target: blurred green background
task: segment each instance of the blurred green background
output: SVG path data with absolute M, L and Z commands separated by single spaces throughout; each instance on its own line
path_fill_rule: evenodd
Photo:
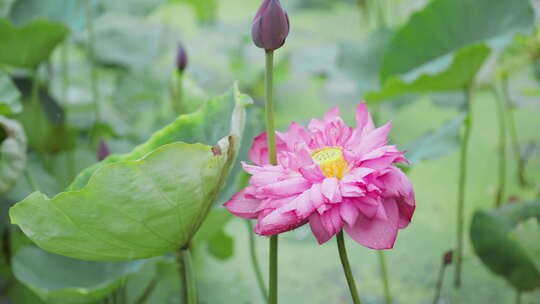
M 260 4 L 258 0 L 117 0 L 94 2 L 95 60 L 98 76 L 100 135 L 114 153 L 126 153 L 172 119 L 170 90 L 175 80 L 175 57 L 179 41 L 188 50 L 189 62 L 185 75 L 186 94 L 195 102 L 220 94 L 238 80 L 241 90 L 254 97 L 253 113 L 262 108 L 264 52 L 252 45 L 250 34 L 251 20 Z M 289 13 L 291 32 L 284 47 L 276 52 L 276 117 L 279 129 L 284 130 L 292 120 L 305 124 L 312 118 L 320 117 L 333 106 L 340 106 L 342 115 L 349 124 L 354 125 L 354 108 L 368 93 L 379 89 L 379 62 L 388 38 L 408 21 L 412 13 L 425 7 L 430 0 L 395 0 L 365 1 L 282 0 Z M 500 73 L 505 73 L 515 107 L 512 111 L 521 145 L 532 147 L 525 171 L 530 187 L 520 187 L 516 178 L 516 163 L 508 147 L 506 198 L 518 201 L 535 199 L 540 194 L 540 155 L 536 147 L 540 141 L 540 85 L 536 57 L 532 56 L 538 35 L 531 31 L 523 35 L 533 40 L 533 48 L 524 50 L 518 38 L 510 37 L 504 48 L 496 51 L 502 54 L 501 65 L 488 60 L 477 77 L 471 100 L 473 120 L 466 193 L 466 241 L 464 261 L 463 286 L 458 294 L 452 289 L 453 267 L 448 267 L 440 303 L 514 303 L 515 292 L 503 278 L 493 275 L 474 253 L 468 238 L 468 228 L 474 210 L 493 208 L 497 189 L 499 134 L 496 104 L 490 83 L 496 83 Z M 39 73 L 49 95 L 63 110 L 69 130 L 65 133 L 52 133 L 54 138 L 73 137 L 74 144 L 68 149 L 52 149 L 44 158 L 30 152 L 28 164 L 39 187 L 50 195 L 60 192 L 79 171 L 95 162 L 95 150 L 83 144 L 94 121 L 91 66 L 86 47 L 88 37 L 86 12 L 82 4 L 74 0 L 72 5 L 56 6 L 47 1 L 0 0 L 0 12 L 21 26 L 38 16 L 66 22 L 71 31 L 65 43 L 55 49 L 48 61 L 41 65 Z M 394 303 L 432 303 L 443 254 L 455 246 L 455 222 L 459 156 L 455 137 L 443 138 L 445 149 L 430 159 L 414 163 L 409 172 L 417 196 L 417 208 L 411 226 L 400 232 L 394 249 L 386 252 Z M 320 247 L 306 226 L 281 236 L 279 263 L 279 303 L 351 303 L 333 240 Z M 204 249 L 197 249 L 195 257 L 201 303 L 264 303 L 259 292 L 249 256 L 248 233 L 244 220 L 234 218 L 227 222 L 224 233 L 233 238 L 232 257 L 219 259 Z M 422 89 L 379 103 L 369 103 L 371 111 L 377 111 L 380 124 L 392 119 L 391 142 L 413 153 L 415 140 L 461 114 L 462 95 L 454 90 L 435 93 Z M 130 304 L 156 273 L 162 275 L 147 303 L 180 303 L 176 273 L 172 265 L 158 259 L 145 264 L 140 271 L 126 279 L 127 300 Z M 349 254 L 359 289 L 365 303 L 384 303 L 377 253 L 347 239 Z M 41 303 L 39 299 L 21 284 L 7 285 L 3 291 L 17 303 Z M 13 188 L 2 196 L 2 201 L 14 203 L 32 192 L 29 183 L 21 177 Z M 267 266 L 267 238 L 256 236 L 257 253 L 265 274 Z M 540 303 L 539 290 L 523 294 L 522 303 Z M 4 68 L 4 72 L 23 78 L 29 75 L 22 69 Z M 262 130 L 261 119 L 253 118 L 250 127 Z M 235 189 L 229 187 L 219 203 L 224 202 Z M 418 56 L 429 52 L 419 43 Z M 452 44 L 442 37 L 435 44 Z M 21 234 L 16 242 L 28 244 Z M 531 1 L 538 8 L 540 1 Z

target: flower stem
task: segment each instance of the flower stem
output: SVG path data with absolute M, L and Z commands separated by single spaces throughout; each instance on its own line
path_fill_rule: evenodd
M 93 101 L 95 118 L 94 129 L 92 133 L 93 137 L 97 136 L 97 126 L 101 121 L 100 117 L 99 100 L 98 79 L 97 70 L 95 64 L 95 40 L 94 25 L 93 21 L 94 15 L 93 9 L 90 0 L 85 1 L 88 32 L 88 37 L 87 50 L 90 61 L 91 85 L 91 89 Z
M 273 304 L 278 304 L 278 287 L 277 283 L 278 279 L 277 280 L 278 272 L 278 235 L 274 235 L 270 237 L 270 255 L 269 260 L 270 258 L 269 273 L 269 290 L 268 303 Z
M 447 265 L 443 262 L 441 265 L 439 273 L 438 281 L 437 281 L 435 294 L 433 302 L 433 304 L 437 304 L 439 300 L 441 293 L 442 288 L 444 280 L 444 276 L 446 268 Z
M 498 184 L 496 197 L 495 204 L 496 207 L 499 207 L 505 199 L 506 177 L 506 145 L 506 119 L 504 113 L 504 106 L 499 93 L 498 88 L 492 86 L 492 91 L 494 96 L 497 114 L 499 129 L 499 157 Z
M 517 304 L 521 304 L 521 293 L 520 291 L 516 289 L 516 299 L 515 303 Z
M 390 289 L 390 285 L 386 263 L 384 252 L 380 250 L 377 251 L 377 252 L 379 260 L 380 268 L 381 275 L 383 284 L 384 294 L 386 304 L 391 304 L 392 302 L 392 297 Z
M 277 165 L 275 129 L 273 102 L 273 51 L 270 50 L 266 50 L 266 98 L 265 106 L 268 148 L 269 154 L 269 163 L 272 165 Z M 277 295 L 278 291 L 277 281 L 278 273 L 278 235 L 274 235 L 270 237 L 269 256 L 269 291 L 268 304 L 274 304 L 278 303 Z
M 525 176 L 525 158 L 522 156 L 518 138 L 516 125 L 513 113 L 512 105 L 510 100 L 509 87 L 508 81 L 507 77 L 503 77 L 502 82 L 502 86 L 503 96 L 505 100 L 506 107 L 505 108 L 507 114 L 509 126 L 509 135 L 511 140 L 515 158 L 517 163 L 517 173 L 518 181 L 521 187 L 529 186 Z
M 464 122 L 464 132 L 461 145 L 460 158 L 460 166 L 458 186 L 457 217 L 457 243 L 456 250 L 454 286 L 459 289 L 461 282 L 461 276 L 464 236 L 464 215 L 465 193 L 467 166 L 467 155 L 472 123 L 471 98 L 471 87 L 469 86 L 463 89 L 466 97 L 465 106 L 466 116 Z
M 354 304 L 361 304 L 361 303 L 356 286 L 349 262 L 344 241 L 343 233 L 341 230 L 336 237 L 340 258 L 346 278 L 351 295 Z
M 177 260 L 182 286 L 181 285 L 183 303 L 188 304 L 197 304 L 197 294 L 195 278 L 192 263 L 190 249 L 189 245 L 178 250 L 177 255 Z
M 174 85 L 174 97 L 173 106 L 176 113 L 178 115 L 186 113 L 186 110 L 184 106 L 183 99 L 183 82 L 184 80 L 183 73 L 177 72 L 176 82 Z
M 250 255 L 252 264 L 255 274 L 259 289 L 264 299 L 268 301 L 268 294 L 263 278 L 256 252 L 255 240 L 254 235 L 252 231 L 253 228 L 250 220 L 246 219 L 245 220 L 248 231 L 249 243 Z

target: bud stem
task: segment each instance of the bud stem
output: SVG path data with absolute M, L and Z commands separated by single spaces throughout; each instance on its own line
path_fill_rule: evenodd
M 266 72 L 265 76 L 266 84 L 266 99 L 265 106 L 267 135 L 267 141 L 269 152 L 269 163 L 273 165 L 277 165 L 276 145 L 275 134 L 275 127 L 273 103 L 273 50 L 266 50 Z M 277 295 L 278 293 L 277 279 L 278 275 L 278 235 L 274 235 L 270 237 L 269 256 L 269 291 L 268 304 L 278 304 L 278 299 Z
M 94 21 L 93 23 L 94 13 L 93 8 L 90 0 L 86 0 L 85 3 L 87 21 L 88 35 L 87 50 L 90 61 L 90 73 L 91 89 L 93 101 L 95 118 L 94 126 L 91 132 L 91 139 L 94 143 L 97 138 L 98 134 L 98 126 L 101 121 L 100 116 L 99 98 L 98 79 L 97 70 L 95 64 L 95 42 Z
M 466 189 L 467 159 L 468 147 L 471 131 L 472 122 L 471 99 L 472 88 L 469 86 L 463 89 L 466 97 L 465 102 L 465 109 L 464 132 L 461 144 L 460 161 L 460 168 L 458 186 L 457 217 L 457 244 L 455 254 L 455 271 L 454 284 L 455 288 L 459 288 L 461 285 L 461 274 L 463 254 L 464 218 L 464 209 Z
M 343 231 L 340 231 L 336 236 L 337 244 L 341 262 L 342 264 L 344 273 L 348 284 L 352 299 L 354 304 L 361 304 L 360 297 L 359 297 L 355 281 L 352 273 L 347 254 L 343 235 Z

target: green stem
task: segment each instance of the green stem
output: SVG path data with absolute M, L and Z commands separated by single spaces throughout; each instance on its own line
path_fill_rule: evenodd
M 181 288 L 182 292 L 183 303 L 188 304 L 197 304 L 197 294 L 196 285 L 191 256 L 189 245 L 185 247 L 178 250 L 177 255 L 177 261 L 179 268 L 180 276 L 182 284 Z
M 4 230 L 2 234 L 2 250 L 4 257 L 6 265 L 11 266 L 12 253 L 11 244 L 11 232 L 10 225 L 7 225 Z
M 513 149 L 515 158 L 517 163 L 517 175 L 519 183 L 521 187 L 527 187 L 528 183 L 525 177 L 525 160 L 521 153 L 517 131 L 516 123 L 514 118 L 513 111 L 513 107 L 510 100 L 509 87 L 508 78 L 503 76 L 502 83 L 502 90 L 506 105 L 505 109 L 507 113 L 508 120 L 509 126 L 509 133 L 512 144 Z
M 28 167 L 24 172 L 26 180 L 27 180 L 28 184 L 29 184 L 33 191 L 39 191 L 39 190 L 35 181 L 31 175 Z
M 100 118 L 99 99 L 98 79 L 97 70 L 95 64 L 95 40 L 94 25 L 93 21 L 94 15 L 93 9 L 90 0 L 85 0 L 86 9 L 86 13 L 88 25 L 88 37 L 87 50 L 90 61 L 91 77 L 91 89 L 93 101 L 94 108 L 95 120 L 93 136 L 96 136 L 97 126 L 101 120 Z
M 176 82 L 174 85 L 173 93 L 174 91 L 174 97 L 173 106 L 176 113 L 178 115 L 182 114 L 186 112 L 186 109 L 184 108 L 183 97 L 184 97 L 183 92 L 183 82 L 184 80 L 183 73 L 177 72 Z
M 379 260 L 381 276 L 383 285 L 385 300 L 386 304 L 391 304 L 392 302 L 392 298 L 389 279 L 384 252 L 380 250 L 377 251 Z
M 435 296 L 434 297 L 433 304 L 437 304 L 440 297 L 441 292 L 443 284 L 445 271 L 447 265 L 443 262 L 440 269 L 439 274 L 438 280 L 436 286 Z
M 270 253 L 269 260 L 270 258 L 269 273 L 269 290 L 268 303 L 273 304 L 278 304 L 278 286 L 277 282 L 278 272 L 278 235 L 274 235 L 270 237 L 270 250 L 269 248 Z
M 267 49 L 265 58 L 266 68 L 265 80 L 266 82 L 266 94 L 265 111 L 266 117 L 267 137 L 269 156 L 269 162 L 272 166 L 277 164 L 276 147 L 274 114 L 273 97 L 273 51 Z M 278 270 L 278 235 L 274 235 L 270 237 L 269 256 L 269 291 L 268 304 L 274 304 L 278 303 L 278 288 L 277 284 Z
M 250 220 L 246 219 L 245 221 L 248 229 L 249 245 L 250 255 L 252 264 L 255 274 L 259 289 L 264 299 L 268 301 L 268 293 L 266 289 L 262 274 L 258 260 L 256 252 L 255 239 L 254 235 L 252 231 L 253 228 Z
M 457 244 L 455 253 L 456 257 L 455 269 L 454 286 L 459 289 L 461 282 L 461 274 L 463 253 L 464 233 L 464 215 L 465 193 L 467 166 L 467 159 L 468 147 L 472 124 L 471 95 L 471 86 L 464 88 L 466 99 L 465 108 L 464 132 L 461 145 L 460 158 L 460 166 L 458 186 L 457 215 Z
M 518 304 L 521 304 L 521 292 L 518 290 L 516 290 L 516 302 L 514 303 Z
M 61 49 L 61 64 L 62 86 L 62 95 L 61 97 L 63 102 L 67 105 L 67 99 L 68 81 L 69 77 L 68 64 L 68 45 L 66 41 L 62 46 Z M 65 108 L 70 108 L 66 106 Z
M 336 237 L 340 258 L 343 268 L 344 273 L 346 278 L 351 295 L 354 304 L 361 304 L 360 298 L 358 294 L 357 288 L 355 282 L 348 259 L 342 230 L 336 235 Z
M 493 94 L 495 98 L 495 102 L 497 114 L 498 123 L 499 127 L 499 157 L 498 184 L 495 204 L 498 208 L 505 200 L 506 176 L 506 132 L 506 119 L 504 113 L 504 106 L 497 88 L 492 87 Z
M 33 107 L 37 106 L 37 102 L 39 102 L 39 84 L 38 67 L 37 67 L 33 70 L 32 75 L 32 80 L 31 99 L 31 103 Z

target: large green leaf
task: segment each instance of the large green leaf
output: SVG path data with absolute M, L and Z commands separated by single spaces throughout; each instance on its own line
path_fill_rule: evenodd
M 0 18 L 0 52 L 0 63 L 25 68 L 34 68 L 49 57 L 51 53 L 58 44 L 63 41 L 69 31 L 65 25 L 45 20 L 35 20 L 21 27 L 16 27 L 8 20 L 4 18 Z
M 163 33 L 159 27 L 150 25 L 132 17 L 112 13 L 108 13 L 96 19 L 95 34 L 96 38 L 95 52 L 96 60 L 100 63 L 106 65 L 117 66 L 134 70 L 142 70 L 157 60 L 162 50 L 162 42 L 160 38 Z
M 88 181 L 91 175 L 99 168 L 111 163 L 127 160 L 135 160 L 140 158 L 160 146 L 179 141 L 187 143 L 202 143 L 208 145 L 214 145 L 217 141 L 226 136 L 232 128 L 235 120 L 228 119 L 233 113 L 236 104 L 252 103 L 249 96 L 241 94 L 236 86 L 223 95 L 211 98 L 201 106 L 199 110 L 191 114 L 179 116 L 174 122 L 156 133 L 145 143 L 137 147 L 130 153 L 122 155 L 112 155 L 103 161 L 81 172 L 71 185 L 69 189 L 74 190 L 81 189 Z
M 424 160 L 433 160 L 444 156 L 460 146 L 460 129 L 464 120 L 464 115 L 459 115 L 458 117 L 444 123 L 438 130 L 430 131 L 417 139 L 405 149 L 407 151 L 406 156 L 409 161 L 412 165 Z
M 0 194 L 8 191 L 22 174 L 25 168 L 26 162 L 26 154 L 27 142 L 25 134 L 21 125 L 16 120 L 12 120 L 0 115 L 0 134 L 4 134 L 6 136 L 0 136 Z
M 402 76 L 392 76 L 386 79 L 383 86 L 379 92 L 371 92 L 366 95 L 366 100 L 374 102 L 380 101 L 404 94 L 414 92 L 425 93 L 433 91 L 450 91 L 462 89 L 472 83 L 477 73 L 490 53 L 490 49 L 484 44 L 479 44 L 462 48 L 454 53 L 453 56 L 444 56 L 428 64 L 410 72 Z
M 21 26 L 35 19 L 41 18 L 65 24 L 69 26 L 72 30 L 77 31 L 84 29 L 86 22 L 86 16 L 85 3 L 87 0 L 18 0 L 12 5 L 10 13 L 10 18 L 16 25 Z
M 9 76 L 5 74 L 0 71 L 0 115 L 7 115 L 11 114 L 18 113 L 22 110 L 22 107 L 20 101 L 21 94 L 20 93 L 12 82 Z
M 530 229 L 538 229 L 538 225 L 530 227 L 530 220 L 540 220 L 540 202 L 530 202 L 528 203 L 516 203 L 504 206 L 498 209 L 489 211 L 477 211 L 474 215 L 471 225 L 470 232 L 471 240 L 475 251 L 482 261 L 492 272 L 503 277 L 518 290 L 531 290 L 540 287 L 540 268 L 537 248 L 530 245 L 536 241 L 524 236 L 534 236 L 538 238 L 539 231 L 535 231 Z M 525 229 L 519 226 L 528 225 Z
M 393 32 L 385 28 L 381 28 L 371 34 L 366 40 L 356 44 L 347 43 L 340 46 L 338 60 L 337 59 L 339 68 L 356 81 L 356 84 L 362 96 L 367 97 L 368 92 L 380 89 L 379 79 L 378 77 L 381 68 L 384 51 L 388 46 L 392 37 Z M 417 97 L 414 93 L 386 100 L 390 106 L 397 107 L 408 103 Z
M 111 157 L 82 173 L 80 178 L 74 183 L 81 188 L 60 193 L 51 199 L 39 192 L 34 193 L 10 209 L 12 223 L 19 225 L 25 234 L 43 249 L 70 257 L 92 260 L 123 260 L 152 257 L 166 253 L 185 245 L 199 228 L 227 178 L 238 151 L 245 117 L 244 106 L 251 101 L 235 87 L 225 95 L 212 99 L 196 113 L 179 117 L 174 123 L 157 132 L 144 144 L 136 148 L 129 154 Z
M 140 270 L 144 262 L 140 260 L 123 262 L 100 262 L 84 261 L 53 254 L 33 246 L 29 246 L 21 249 L 16 253 L 13 259 L 13 272 L 18 281 L 25 285 L 48 303 L 71 304 L 93 303 L 104 298 L 114 290 L 130 275 Z
M 411 16 L 408 23 L 398 30 L 392 39 L 384 55 L 380 77 L 383 84 L 380 93 L 370 94 L 368 99 L 376 101 L 413 91 L 418 92 L 459 89 L 472 80 L 488 54 L 487 48 L 500 48 L 510 41 L 514 34 L 530 30 L 534 23 L 533 10 L 528 0 L 501 0 L 496 2 L 489 0 L 433 0 L 425 8 Z

